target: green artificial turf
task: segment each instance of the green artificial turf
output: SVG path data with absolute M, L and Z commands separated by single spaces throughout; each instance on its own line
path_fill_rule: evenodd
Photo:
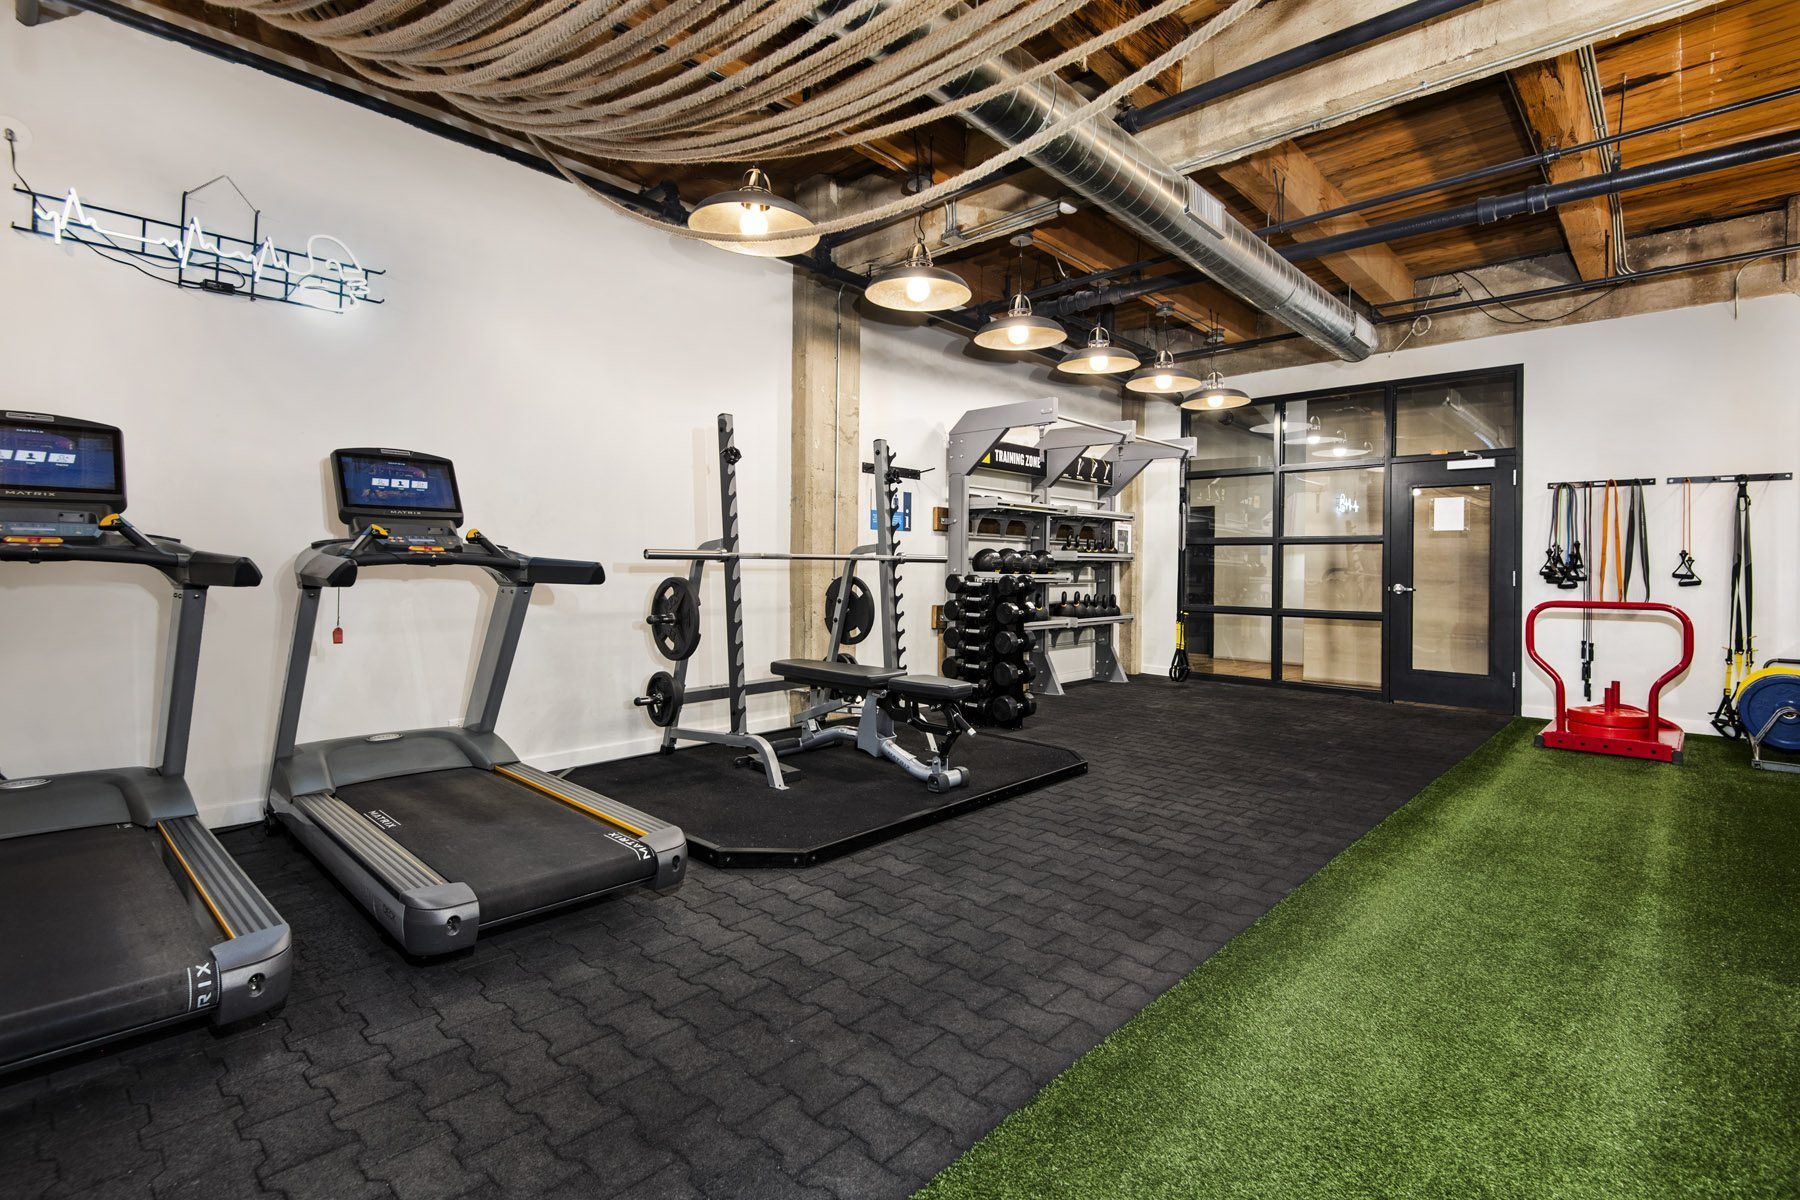
M 1681 768 L 1535 748 L 1531 739 L 1542 722 L 1517 721 L 1409 803 L 1046 1088 L 921 1192 L 928 1200 L 1177 1197 L 1797 1197 L 1800 1186 L 1800 777 L 1751 771 L 1744 747 L 1693 737 Z

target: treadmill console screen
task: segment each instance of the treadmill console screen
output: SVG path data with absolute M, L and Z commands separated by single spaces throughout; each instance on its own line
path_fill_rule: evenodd
M 117 495 L 122 489 L 117 431 L 66 427 L 23 421 L 10 416 L 0 420 L 0 487 L 19 488 L 58 493 L 81 492 Z
M 460 506 L 453 465 L 447 460 L 392 458 L 356 453 L 341 453 L 337 456 L 338 480 L 343 508 L 360 510 L 400 510 L 422 514 L 460 514 Z

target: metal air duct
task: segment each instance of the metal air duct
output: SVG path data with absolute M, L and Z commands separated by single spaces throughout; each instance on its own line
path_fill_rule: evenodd
M 1219 200 L 1142 147 L 1135 137 L 1108 119 L 1098 118 L 1066 132 L 1029 157 L 1032 164 L 1145 239 L 1201 271 L 1223 288 L 1346 361 L 1361 361 L 1376 348 L 1377 332 L 1369 320 L 1323 289 L 1226 212 Z M 960 113 L 964 121 L 1005 145 L 1019 144 L 1087 101 L 1071 87 L 1052 74 Z M 1038 64 L 1029 56 L 1016 51 L 992 58 L 932 94 L 933 100 L 947 101 L 1015 79 Z M 924 36 L 930 24 L 912 36 Z

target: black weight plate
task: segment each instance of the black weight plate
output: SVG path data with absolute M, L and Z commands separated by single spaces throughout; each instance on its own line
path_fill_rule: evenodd
M 684 700 L 684 688 L 667 672 L 660 671 L 653 674 L 647 683 L 645 707 L 653 723 L 659 727 L 668 728 L 677 723 Z
M 874 628 L 876 616 L 874 599 L 868 587 L 859 577 L 851 576 L 844 626 L 839 636 L 839 643 L 846 645 L 855 645 L 866 639 Z M 835 630 L 834 616 L 838 611 L 842 576 L 832 581 L 827 590 L 825 604 L 826 625 L 828 630 Z
M 663 579 L 653 594 L 650 614 L 646 618 L 658 651 L 669 661 L 682 661 L 692 656 L 701 641 L 697 598 L 685 577 L 673 576 Z

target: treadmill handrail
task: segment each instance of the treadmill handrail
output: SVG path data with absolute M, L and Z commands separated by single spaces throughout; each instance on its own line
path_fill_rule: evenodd
M 497 545 L 498 555 L 472 548 L 440 553 L 396 552 L 365 544 L 357 549 L 359 539 L 329 539 L 314 543 L 296 559 L 296 577 L 301 587 L 345 587 L 354 585 L 361 567 L 405 566 L 482 568 L 502 581 L 523 586 L 545 583 L 585 586 L 605 583 L 605 570 L 599 562 L 526 556 Z
M 263 578 L 259 568 L 248 557 L 196 550 L 169 538 L 147 538 L 142 546 L 108 530 L 101 543 L 21 544 L 0 543 L 0 562 L 22 562 L 33 563 L 71 561 L 149 566 L 181 586 L 190 588 L 258 586 Z

